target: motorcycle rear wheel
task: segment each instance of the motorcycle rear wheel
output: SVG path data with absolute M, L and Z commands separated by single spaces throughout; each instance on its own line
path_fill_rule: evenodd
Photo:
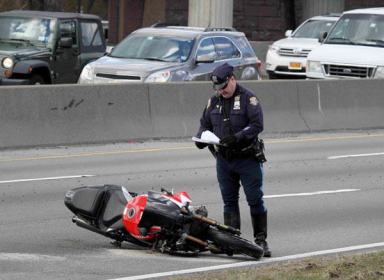
M 263 256 L 264 251 L 261 247 L 241 237 L 218 229 L 213 227 L 211 227 L 208 232 L 209 240 L 213 241 L 217 247 L 221 249 L 225 253 L 243 254 L 254 258 L 259 259 Z

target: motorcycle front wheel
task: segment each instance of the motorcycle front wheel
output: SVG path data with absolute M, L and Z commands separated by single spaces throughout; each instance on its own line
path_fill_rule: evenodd
M 225 253 L 230 254 L 232 253 L 237 254 L 243 254 L 254 258 L 259 259 L 263 256 L 263 249 L 259 246 L 237 235 L 232 234 L 228 232 L 222 231 L 216 228 L 212 227 L 208 230 L 208 238 L 219 248 Z

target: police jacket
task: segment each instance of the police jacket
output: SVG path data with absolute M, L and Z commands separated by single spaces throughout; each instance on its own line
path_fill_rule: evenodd
M 200 120 L 200 127 L 196 137 L 200 137 L 202 132 L 206 130 L 212 131 L 215 134 L 221 139 L 229 135 L 235 135 L 237 142 L 237 148 L 245 147 L 257 139 L 259 133 L 263 131 L 263 114 L 261 106 L 255 94 L 237 83 L 235 91 L 232 97 L 228 99 L 226 99 L 218 95 L 212 96 L 208 101 L 207 107 L 204 109 L 203 114 Z

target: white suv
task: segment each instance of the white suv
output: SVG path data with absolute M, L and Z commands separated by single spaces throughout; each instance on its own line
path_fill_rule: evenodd
M 266 70 L 270 79 L 279 78 L 287 78 L 291 77 L 296 78 L 306 78 L 305 69 L 307 56 L 311 50 L 320 45 L 319 38 L 320 33 L 329 31 L 329 30 L 337 20 L 341 14 L 330 14 L 325 16 L 316 16 L 304 21 L 293 33 L 292 30 L 287 30 L 285 34 L 286 38 L 276 41 L 269 47 L 266 58 Z
M 327 36 L 323 36 L 325 39 L 322 45 L 308 55 L 307 78 L 327 79 L 354 78 L 384 78 L 384 8 L 369 8 L 367 9 L 359 9 L 346 12 L 339 19 Z

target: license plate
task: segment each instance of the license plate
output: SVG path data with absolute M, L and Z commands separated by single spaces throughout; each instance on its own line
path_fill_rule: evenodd
M 289 65 L 289 69 L 301 69 L 302 67 L 301 63 L 299 62 L 290 62 Z

